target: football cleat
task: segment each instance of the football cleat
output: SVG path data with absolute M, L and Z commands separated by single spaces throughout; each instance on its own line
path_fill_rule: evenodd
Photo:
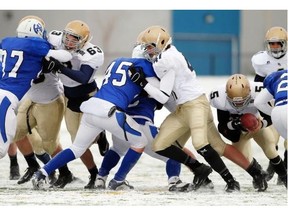
M 180 179 L 176 182 L 169 183 L 168 188 L 169 191 L 172 192 L 187 192 L 187 190 L 190 184 L 188 183 L 183 183 Z
M 113 179 L 109 182 L 108 188 L 111 190 L 131 190 L 135 188 L 129 184 L 128 181 L 124 180 L 125 181 L 117 181 Z
M 271 162 L 269 162 L 269 164 L 266 170 L 267 174 L 266 177 L 266 181 L 270 181 L 273 177 L 275 173 L 274 167 L 273 166 Z
M 56 172 L 57 171 L 53 171 L 48 177 L 49 181 L 49 184 L 52 185 L 57 181 Z
M 75 178 L 71 172 L 70 171 L 66 174 L 62 174 L 61 172 L 57 180 L 51 187 L 62 188 L 64 188 L 67 184 L 73 182 L 71 181 L 75 180 Z
M 26 170 L 24 175 L 19 179 L 17 183 L 20 184 L 26 183 L 26 182 L 30 181 L 30 180 L 35 172 L 40 168 L 38 167 L 28 167 Z
M 266 176 L 267 176 L 265 171 L 264 171 L 265 173 L 262 173 L 258 175 L 256 175 L 253 177 L 253 181 L 252 183 L 254 188 L 257 189 L 259 189 L 256 191 L 261 192 L 265 191 L 268 187 L 267 181 L 266 180 Z
M 207 177 L 202 184 L 202 186 L 201 187 L 210 189 L 214 189 L 214 185 L 212 181 Z
M 240 191 L 240 186 L 239 182 L 238 182 L 234 179 L 230 179 L 227 183 L 226 188 L 225 186 L 225 191 L 230 193 L 236 191 Z
M 287 175 L 281 177 L 279 176 L 278 175 L 277 181 L 277 185 L 284 185 L 287 189 Z
M 84 189 L 95 189 L 95 187 L 96 175 L 90 175 L 88 184 L 85 186 L 84 185 Z
M 98 175 L 97 176 L 95 183 L 95 189 L 102 190 L 106 188 L 106 182 L 107 176 L 103 177 Z
M 33 189 L 38 190 L 43 189 L 46 182 L 46 176 L 39 170 L 40 171 L 36 171 L 32 177 L 32 181 Z
M 19 166 L 18 164 L 14 166 L 11 166 L 10 169 L 10 174 L 9 179 L 12 180 L 18 180 L 20 177 Z
M 192 184 L 190 184 L 190 190 L 198 190 L 205 180 L 209 175 L 212 171 L 212 168 L 210 166 L 203 164 L 202 164 L 194 170 L 193 169 L 194 176 L 195 174 Z

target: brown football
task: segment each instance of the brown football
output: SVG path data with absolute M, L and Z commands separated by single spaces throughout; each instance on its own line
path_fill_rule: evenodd
M 243 114 L 240 118 L 241 123 L 243 127 L 250 131 L 252 131 L 256 129 L 258 127 L 259 123 L 257 118 L 254 114 L 248 113 L 244 113 L 246 114 Z

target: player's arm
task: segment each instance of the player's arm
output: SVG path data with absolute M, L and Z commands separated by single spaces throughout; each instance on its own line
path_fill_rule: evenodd
M 159 87 L 154 86 L 152 83 L 153 78 L 154 79 L 158 79 L 156 77 L 152 78 L 153 77 L 146 78 L 142 68 L 140 67 L 135 67 L 131 66 L 129 70 L 130 72 L 130 77 L 133 82 L 139 85 L 153 98 L 162 104 L 165 104 L 168 100 L 171 94 L 175 77 L 175 72 L 171 70 L 162 77 L 159 84 Z
M 175 77 L 176 76 L 172 73 L 168 73 L 160 80 L 160 84 L 159 88 L 156 87 L 149 83 L 149 80 L 148 82 L 144 89 L 150 96 L 162 104 L 164 104 L 169 100 L 172 90 Z
M 61 62 L 67 62 L 71 60 L 72 58 L 72 54 L 65 50 L 56 50 L 50 49 L 46 56 L 48 61 L 50 58 L 51 57 Z
M 46 64 L 50 66 L 48 71 L 51 70 L 61 73 L 67 76 L 73 80 L 78 82 L 82 84 L 87 84 L 94 72 L 94 67 L 93 69 L 90 65 L 84 64 L 81 65 L 80 70 L 73 70 L 72 67 L 71 62 L 67 61 L 62 61 L 65 63 L 62 63 L 58 60 L 53 57 L 49 57 L 51 58 L 44 64 Z M 65 51 L 63 50 L 53 50 L 56 51 Z
M 256 74 L 254 78 L 254 82 L 263 82 L 265 78 L 266 77 L 261 76 L 257 74 Z
M 255 97 L 254 104 L 258 110 L 270 116 L 273 108 L 269 104 L 269 100 L 270 102 L 273 98 L 273 94 L 272 96 L 269 91 L 265 88 Z
M 218 130 L 224 137 L 233 142 L 237 142 L 239 141 L 242 129 L 242 127 L 241 127 L 239 118 L 236 117 L 231 119 L 231 115 L 230 115 L 229 111 L 226 111 L 218 109 L 217 108 Z
M 74 80 L 82 84 L 87 84 L 94 72 L 94 68 L 91 67 L 91 66 L 83 64 L 82 66 L 81 64 L 80 70 L 74 70 L 68 67 L 65 67 L 64 65 L 57 71 L 67 76 L 73 80 Z

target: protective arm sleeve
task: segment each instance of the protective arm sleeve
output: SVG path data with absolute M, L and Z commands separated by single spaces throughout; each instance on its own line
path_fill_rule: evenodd
M 274 107 L 270 106 L 268 102 L 272 100 L 273 98 L 273 94 L 272 96 L 266 88 L 264 88 L 257 96 L 254 101 L 254 105 L 255 105 L 257 109 L 266 114 L 270 116 L 273 108 Z

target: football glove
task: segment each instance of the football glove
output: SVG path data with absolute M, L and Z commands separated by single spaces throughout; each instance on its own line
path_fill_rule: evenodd
M 130 75 L 130 77 L 131 81 L 135 83 L 143 88 L 147 85 L 148 82 L 147 81 L 145 78 L 145 75 L 142 67 L 134 67 L 133 65 L 129 67 Z
M 234 118 L 231 122 L 231 126 L 236 130 L 239 130 L 247 132 L 247 128 L 246 130 L 241 123 L 240 117 L 238 117 Z
M 61 73 L 61 69 L 66 66 L 61 64 L 58 60 L 52 57 L 48 58 L 47 60 L 46 56 L 44 59 L 43 57 L 42 65 L 43 69 L 42 67 L 42 73 L 49 73 L 53 71 L 54 72 L 56 72 Z

